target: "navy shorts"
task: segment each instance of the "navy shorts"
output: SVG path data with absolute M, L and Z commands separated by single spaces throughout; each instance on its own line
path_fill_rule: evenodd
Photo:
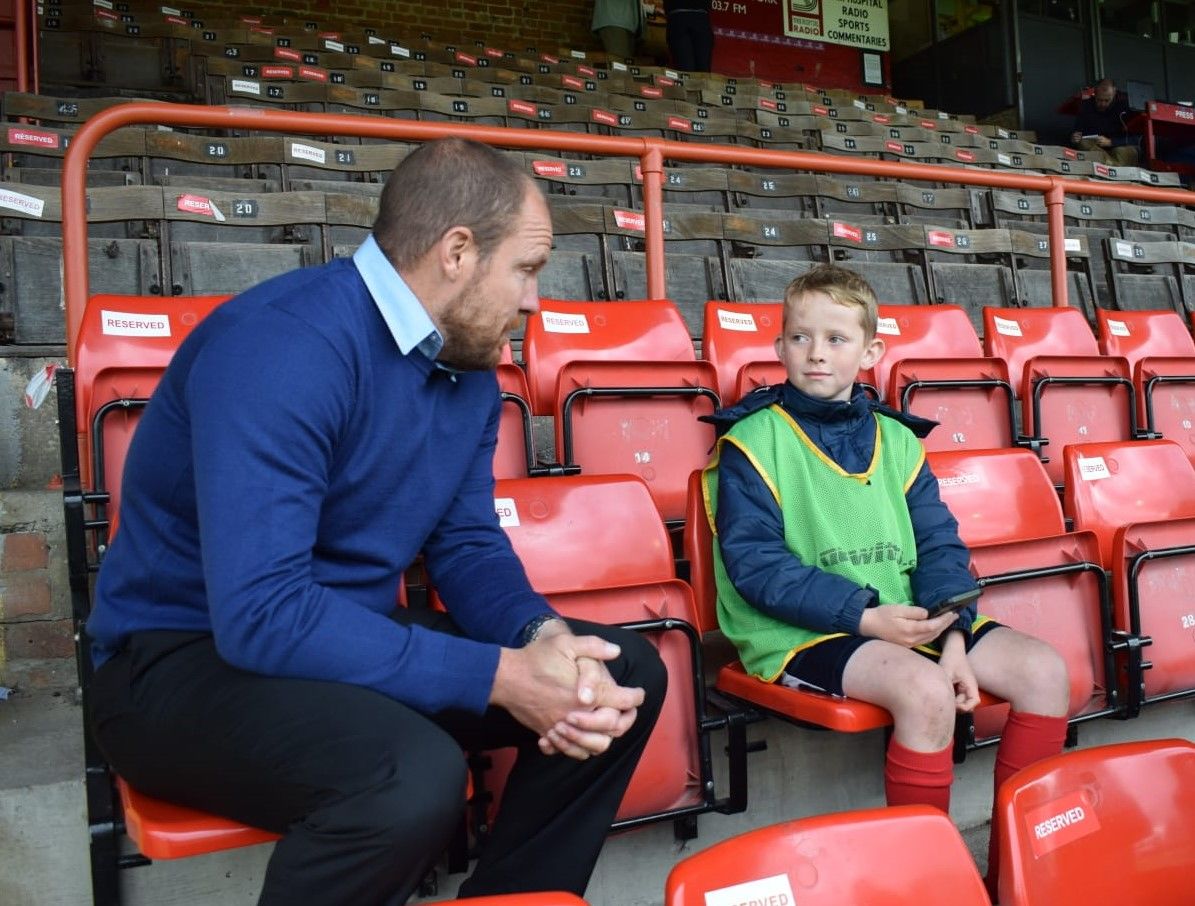
M 800 651 L 790 660 L 778 682 L 823 691 L 836 696 L 844 696 L 842 681 L 845 668 L 850 658 L 861 646 L 875 639 L 854 635 L 847 635 L 826 639 Z M 988 632 L 1003 625 L 997 621 L 989 619 L 973 631 L 971 648 L 978 643 Z M 936 660 L 939 654 L 919 649 L 913 649 L 931 660 Z

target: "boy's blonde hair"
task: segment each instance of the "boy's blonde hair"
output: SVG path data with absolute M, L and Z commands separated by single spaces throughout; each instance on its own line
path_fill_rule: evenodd
M 797 300 L 808 293 L 823 292 L 839 305 L 858 308 L 861 323 L 867 342 L 875 337 L 877 329 L 878 305 L 874 291 L 865 279 L 856 272 L 832 263 L 823 263 L 815 266 L 790 282 L 785 292 L 783 314 L 783 319 L 786 330 L 790 312 Z

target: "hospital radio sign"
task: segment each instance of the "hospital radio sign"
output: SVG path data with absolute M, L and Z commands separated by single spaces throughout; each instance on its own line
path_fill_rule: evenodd
M 890 50 L 889 37 L 887 0 L 784 0 L 785 34 L 792 37 L 809 39 L 879 51 Z

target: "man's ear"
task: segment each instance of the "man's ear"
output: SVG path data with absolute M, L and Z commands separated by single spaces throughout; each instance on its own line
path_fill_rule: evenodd
M 783 352 L 784 338 L 782 334 L 776 337 L 773 345 L 777 359 L 783 362 L 784 358 Z
M 886 346 L 883 340 L 877 336 L 872 338 L 866 346 L 860 365 L 861 370 L 869 369 L 875 366 L 881 359 L 886 349 Z
M 442 235 L 436 247 L 438 264 L 447 279 L 454 281 L 462 278 L 469 269 L 470 264 L 476 259 L 476 245 L 470 228 L 458 225 L 450 228 Z

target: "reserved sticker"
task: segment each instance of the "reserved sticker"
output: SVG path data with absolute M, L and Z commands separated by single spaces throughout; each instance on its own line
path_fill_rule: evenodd
M 901 332 L 898 324 L 895 318 L 891 317 L 881 317 L 877 319 L 877 326 L 876 330 L 877 334 L 881 334 L 893 336 L 900 336 Z
M 324 149 L 295 142 L 291 142 L 290 151 L 292 157 L 296 159 L 305 160 L 320 164 L 326 163 L 326 153 Z
M 1078 463 L 1080 478 L 1085 481 L 1099 480 L 1112 477 L 1103 457 L 1085 457 L 1079 456 Z
M 1129 258 L 1133 258 L 1133 247 L 1131 243 L 1119 240 L 1114 243 L 1117 257 Z
M 251 93 L 257 95 L 261 95 L 261 88 L 259 82 L 237 79 L 232 80 L 232 90 L 238 92 Z
M 1100 823 L 1094 810 L 1082 791 L 1075 791 L 1034 809 L 1026 811 L 1024 818 L 1025 826 L 1035 858 L 1039 859 L 1056 849 L 1100 830 Z
M 118 336 L 133 336 L 166 337 L 171 336 L 170 322 L 167 314 L 148 314 L 101 310 L 101 330 L 104 334 Z
M 583 314 L 573 314 L 545 311 L 541 311 L 540 316 L 545 331 L 552 333 L 586 334 L 590 332 L 587 317 Z
M 513 498 L 495 498 L 494 502 L 495 512 L 499 519 L 500 527 L 504 528 L 520 526 L 520 521 L 516 503 Z
M 1130 337 L 1130 331 L 1127 323 L 1119 320 L 1109 319 L 1106 321 L 1110 335 L 1121 337 Z
M 750 313 L 730 311 L 719 309 L 717 311 L 719 325 L 726 330 L 745 332 L 757 332 L 758 328 L 754 316 Z
M 42 217 L 45 203 L 43 199 L 7 190 L 0 190 L 0 207 L 11 209 L 26 215 L 38 218 Z
M 637 212 L 615 209 L 613 213 L 616 224 L 619 228 L 641 232 L 645 232 L 645 220 L 643 212 Z
M 787 873 L 705 892 L 704 898 L 705 906 L 773 906 L 794 906 L 795 900 Z
M 1008 336 L 1019 337 L 1023 336 L 1020 324 L 1014 320 L 998 317 L 994 317 L 994 322 L 997 333 Z

